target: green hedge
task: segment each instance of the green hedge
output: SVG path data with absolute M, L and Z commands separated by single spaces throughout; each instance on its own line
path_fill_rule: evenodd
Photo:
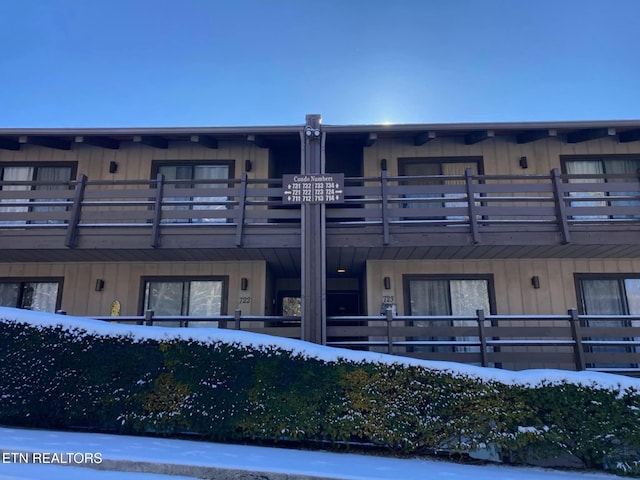
M 551 382 L 531 387 L 504 384 L 419 366 L 344 360 L 323 361 L 275 347 L 176 339 L 159 340 L 91 333 L 80 328 L 32 325 L 11 320 L 0 320 L 0 423 L 15 426 L 165 435 L 191 433 L 217 441 L 281 441 L 343 446 L 347 442 L 371 444 L 405 454 L 490 450 L 508 463 L 528 463 L 538 459 L 557 460 L 571 458 L 584 467 L 610 470 L 640 476 L 640 391 L 630 387 L 616 389 Z

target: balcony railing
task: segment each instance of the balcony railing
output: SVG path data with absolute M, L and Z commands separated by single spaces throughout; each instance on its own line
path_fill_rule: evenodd
M 391 243 L 392 230 L 411 226 L 467 233 L 473 243 L 482 243 L 482 235 L 510 231 L 541 231 L 559 233 L 562 243 L 570 243 L 573 231 L 587 225 L 598 225 L 623 230 L 631 225 L 640 225 L 640 183 L 635 175 L 563 175 L 556 168 L 548 175 L 473 175 L 470 170 L 460 176 L 388 176 L 384 170 L 380 177 L 346 178 L 343 203 L 328 206 L 326 215 L 328 227 L 368 226 L 380 232 L 384 246 Z M 282 205 L 282 181 L 278 179 L 250 179 L 244 173 L 241 179 L 169 181 L 160 176 L 152 180 L 120 181 L 89 180 L 83 174 L 75 181 L 59 183 L 0 181 L 0 229 L 66 229 L 66 246 L 75 247 L 79 236 L 89 229 L 124 228 L 135 227 L 148 229 L 149 246 L 159 247 L 161 233 L 170 232 L 181 226 L 208 226 L 207 235 L 217 231 L 234 232 L 236 246 L 242 246 L 245 228 L 259 225 L 271 228 L 300 222 L 299 207 Z
M 482 309 L 470 316 L 396 316 L 389 308 L 386 315 L 368 316 L 328 317 L 326 331 L 327 345 L 360 350 L 365 350 L 423 359 L 449 361 L 515 370 L 536 367 L 602 371 L 640 376 L 640 316 L 580 315 L 572 308 L 567 315 L 487 315 Z M 246 316 L 237 309 L 233 315 L 210 317 L 157 316 L 150 310 L 143 316 L 115 317 L 94 317 L 105 321 L 153 326 L 194 327 L 213 327 L 239 330 L 300 339 L 300 317 L 262 316 Z

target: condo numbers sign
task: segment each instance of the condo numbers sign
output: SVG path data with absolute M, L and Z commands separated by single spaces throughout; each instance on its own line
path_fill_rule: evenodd
M 306 204 L 339 203 L 343 202 L 344 177 L 344 173 L 332 173 L 330 174 L 291 174 L 283 175 L 283 204 Z

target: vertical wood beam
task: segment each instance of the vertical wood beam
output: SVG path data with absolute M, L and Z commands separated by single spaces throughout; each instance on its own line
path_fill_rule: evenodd
M 154 209 L 154 217 L 152 229 L 152 242 L 151 244 L 152 248 L 158 248 L 160 245 L 160 229 L 162 214 L 162 207 L 164 183 L 164 176 L 162 173 L 158 173 L 156 179 L 156 187 Z
M 301 269 L 302 339 L 308 341 L 320 344 L 326 344 L 326 241 L 325 218 L 325 205 L 303 203 L 301 207 L 301 232 L 302 236 L 301 253 Z M 302 130 L 301 135 L 302 149 L 301 174 L 324 174 L 325 163 L 324 158 L 325 135 L 322 131 L 320 138 L 314 136 L 308 137 Z M 307 115 L 305 128 L 320 129 L 321 115 Z
M 241 178 L 240 191 L 238 207 L 238 213 L 236 217 L 236 246 L 241 248 L 243 240 L 243 230 L 245 218 L 245 212 L 247 189 L 247 182 L 248 176 L 246 172 L 243 172 Z
M 576 366 L 576 370 L 581 371 L 586 370 L 586 366 L 582 341 L 580 330 L 580 319 L 577 311 L 574 307 L 568 311 L 570 318 L 570 324 L 573 338 L 574 342 L 574 347 Z
M 480 343 L 481 365 L 483 367 L 488 367 L 487 350 L 487 345 L 485 327 L 484 323 L 485 321 L 485 313 L 483 309 L 476 310 L 478 326 L 479 339 Z
M 391 307 L 389 307 L 386 309 L 387 335 L 387 342 L 388 354 L 393 354 L 393 340 L 392 329 L 393 315 L 393 311 Z
M 154 310 L 146 310 L 145 312 L 144 321 L 146 326 L 153 326 Z
M 555 201 L 555 206 L 557 221 L 563 238 L 562 243 L 566 244 L 570 243 L 570 235 L 564 198 L 564 190 L 562 182 L 560 178 L 560 171 L 555 167 L 551 172 L 551 178 Z
M 78 226 L 81 216 L 81 211 L 87 180 L 87 176 L 83 174 L 80 174 L 77 181 L 70 219 L 67 228 L 67 232 L 65 240 L 65 246 L 69 248 L 75 248 L 77 241 L 77 232 Z
M 381 201 L 383 236 L 383 245 L 388 245 L 390 242 L 389 219 L 388 208 L 388 178 L 387 169 L 381 171 Z
M 240 330 L 242 329 L 241 324 L 242 317 L 240 309 L 236 309 L 234 312 L 234 326 L 236 330 Z
M 467 193 L 468 211 L 470 228 L 472 236 L 472 240 L 474 244 L 478 244 L 480 240 L 478 229 L 477 216 L 477 211 L 475 203 L 475 196 L 473 186 L 473 174 L 472 169 L 468 168 L 465 171 L 466 193 Z

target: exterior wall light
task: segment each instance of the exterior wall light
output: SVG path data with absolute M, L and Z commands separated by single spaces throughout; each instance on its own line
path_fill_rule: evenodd
M 248 278 L 242 276 L 240 284 L 241 290 L 245 291 L 248 289 L 248 285 L 249 281 Z
M 308 138 L 313 139 L 317 139 L 320 137 L 321 133 L 319 129 L 313 128 L 309 126 L 308 125 L 305 129 L 305 136 Z
M 539 289 L 540 287 L 540 281 L 539 276 L 533 276 L 531 279 L 531 283 L 534 289 Z
M 98 278 L 96 281 L 95 286 L 95 291 L 101 292 L 104 288 L 105 283 L 103 279 Z
M 383 283 L 384 289 L 389 290 L 391 287 L 391 278 L 389 277 L 384 277 L 383 279 Z

